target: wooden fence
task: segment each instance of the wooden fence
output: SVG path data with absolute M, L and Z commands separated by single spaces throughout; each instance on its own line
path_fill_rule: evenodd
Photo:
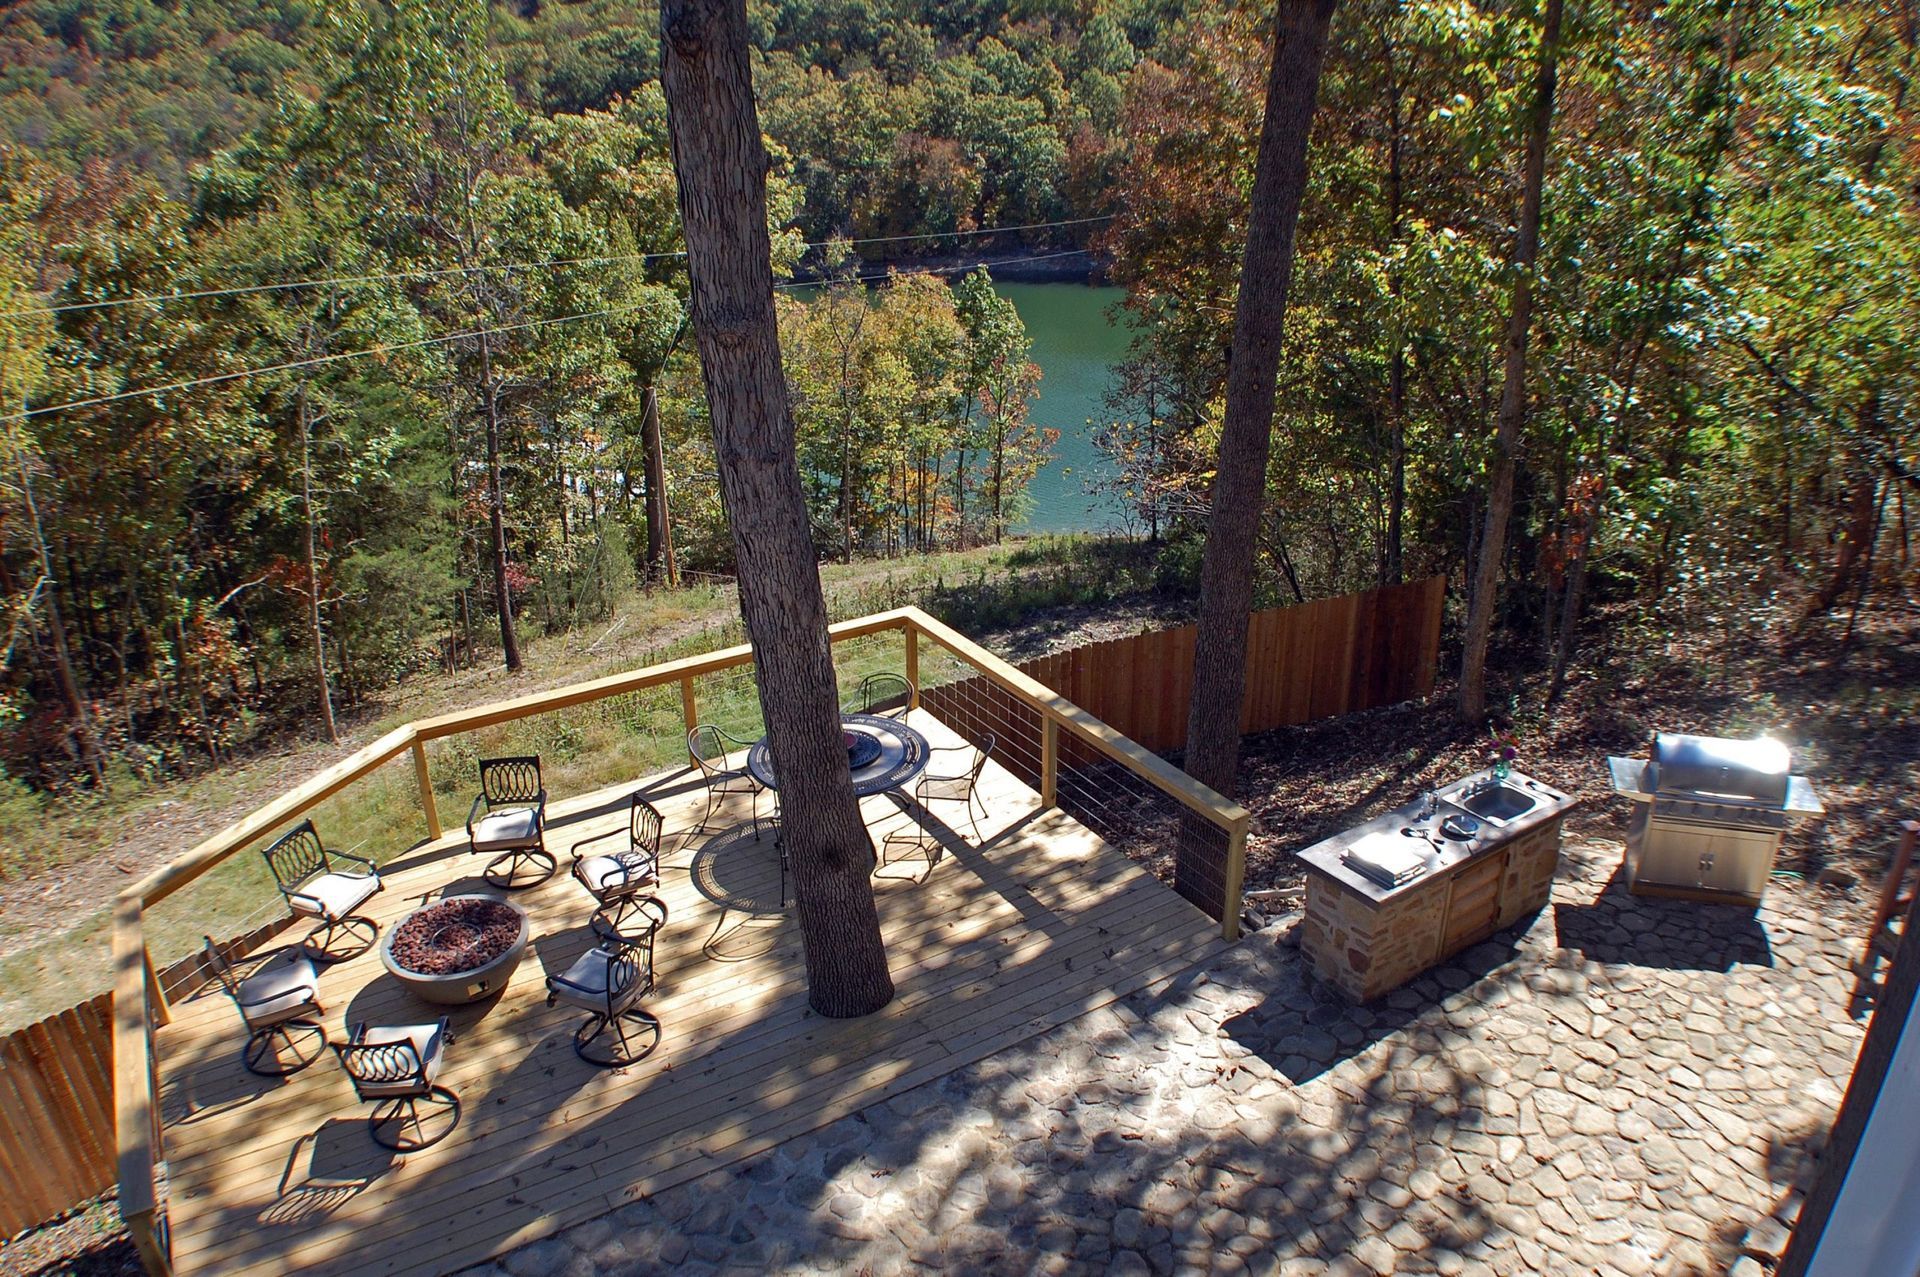
M 1256 613 L 1250 626 L 1242 733 L 1251 734 L 1427 696 L 1434 686 L 1445 579 L 1436 578 Z M 1081 646 L 1020 664 L 1017 668 L 1135 742 L 1159 753 L 1184 747 L 1191 693 L 1195 627 L 1189 625 Z M 983 721 L 969 680 L 923 691 L 923 703 L 936 714 L 949 705 L 969 704 L 974 721 L 1004 741 L 1032 734 L 1034 724 L 1019 705 L 1008 705 L 1004 721 Z
M 115 1178 L 112 994 L 105 993 L 0 1039 L 0 1241 L 55 1217 L 112 1186 Z M 204 979 L 198 954 L 156 972 L 157 981 L 167 989 L 185 991 Z M 223 948 L 243 954 L 283 931 L 292 920 L 282 916 L 224 944 Z

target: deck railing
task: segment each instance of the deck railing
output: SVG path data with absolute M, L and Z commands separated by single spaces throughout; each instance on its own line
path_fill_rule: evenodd
M 148 1272 L 168 1275 L 172 1266 L 157 1171 L 164 1157 L 154 1032 L 170 1018 L 167 996 L 146 941 L 142 913 L 232 857 L 403 754 L 410 753 L 429 840 L 443 835 L 425 746 L 429 742 L 612 697 L 678 684 L 687 730 L 700 722 L 696 678 L 753 664 L 752 647 L 743 645 L 418 721 L 396 728 L 226 828 L 121 893 L 114 909 L 113 1065 L 120 1210 Z M 834 643 L 894 631 L 905 639 L 905 675 L 919 686 L 922 640 L 932 643 L 1038 718 L 1041 743 L 1038 776 L 1043 803 L 1058 803 L 1063 732 L 1078 756 L 1093 755 L 1175 801 L 1216 833 L 1224 898 L 1218 915 L 1226 938 L 1237 937 L 1249 814 L 1004 660 L 917 608 L 907 607 L 833 625 L 829 635 Z

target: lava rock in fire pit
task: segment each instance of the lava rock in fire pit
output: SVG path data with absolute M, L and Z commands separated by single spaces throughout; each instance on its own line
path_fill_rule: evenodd
M 455 896 L 417 909 L 389 931 L 380 949 L 386 968 L 424 1000 L 440 1004 L 456 1004 L 478 1000 L 502 988 L 523 955 L 528 933 L 526 915 L 518 906 L 485 895 Z
M 505 903 L 481 897 L 458 897 L 413 912 L 398 928 L 391 947 L 394 960 L 406 969 L 423 974 L 443 975 L 474 970 L 504 953 L 519 936 L 521 920 L 516 911 Z

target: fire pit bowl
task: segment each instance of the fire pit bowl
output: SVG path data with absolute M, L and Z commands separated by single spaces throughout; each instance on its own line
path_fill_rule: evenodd
M 387 931 L 380 945 L 381 960 L 389 972 L 421 1000 L 440 1005 L 459 1005 L 480 1000 L 502 990 L 523 956 L 529 933 L 527 914 L 518 906 L 491 896 L 474 894 L 448 897 L 416 909 Z

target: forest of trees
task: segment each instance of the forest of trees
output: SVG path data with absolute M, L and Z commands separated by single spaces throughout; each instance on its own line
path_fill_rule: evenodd
M 0 173 L 0 586 L 9 624 L 0 759 L 15 781 L 47 787 L 212 761 L 275 722 L 330 722 L 330 707 L 429 664 L 516 658 L 516 625 L 557 629 L 601 615 L 635 578 L 731 565 L 686 294 L 652 6 L 407 0 L 28 0 L 0 16 Z M 1497 499 L 1499 623 L 1569 667 L 1592 599 L 1803 584 L 1806 608 L 1849 604 L 1892 555 L 1905 570 L 1915 473 L 1913 76 L 1920 21 L 1909 3 L 1581 0 L 1564 8 L 1532 268 L 1515 259 L 1546 0 L 1349 0 L 1334 12 L 1309 151 L 1256 558 L 1258 599 L 1280 602 L 1441 569 L 1463 580 L 1485 536 L 1516 283 L 1527 280 L 1527 366 L 1510 443 L 1511 517 Z M 782 344 L 816 546 L 821 557 L 920 551 L 1003 536 L 1050 441 L 1026 416 L 1037 378 L 1017 315 L 981 278 L 915 274 L 914 258 L 1094 248 L 1126 287 L 1133 344 L 1099 433 L 1144 530 L 1191 574 L 1212 489 L 1272 24 L 1267 6 L 1224 1 L 778 0 L 749 6 L 777 277 L 818 281 L 780 290 Z

